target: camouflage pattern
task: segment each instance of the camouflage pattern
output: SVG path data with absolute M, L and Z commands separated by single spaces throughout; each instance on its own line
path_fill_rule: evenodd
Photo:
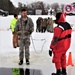
M 47 25 L 47 21 L 48 20 L 44 19 L 42 21 L 42 27 L 46 27 Z
M 24 51 L 25 53 L 25 58 L 28 59 L 29 59 L 29 54 L 30 56 L 29 52 L 30 40 L 30 38 L 24 38 L 26 39 L 21 39 L 19 43 L 20 48 L 19 49 L 19 57 L 21 61 L 24 57 Z M 25 48 L 25 52 L 24 50 Z
M 54 22 L 52 18 L 49 18 L 47 22 L 48 26 L 47 27 L 47 31 L 49 32 L 53 32 L 53 26 Z
M 25 53 L 25 58 L 28 59 L 29 59 L 29 54 L 30 56 L 29 52 L 30 40 L 30 36 L 31 34 L 34 30 L 34 26 L 33 22 L 31 18 L 28 17 L 26 18 L 23 19 L 23 18 L 18 19 L 17 23 L 16 24 L 15 31 L 18 35 L 19 37 L 19 56 L 20 60 L 23 60 L 24 56 L 24 51 Z M 25 48 L 25 52 L 24 50 Z
M 41 29 L 42 32 L 45 32 L 46 31 L 47 23 L 47 19 L 46 18 L 42 20 Z
M 50 20 L 50 32 L 53 32 L 53 26 L 54 22 L 52 18 Z

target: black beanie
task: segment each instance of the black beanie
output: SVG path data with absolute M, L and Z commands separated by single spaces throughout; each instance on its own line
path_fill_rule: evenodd
M 60 12 L 56 14 L 56 20 L 59 20 L 62 13 Z

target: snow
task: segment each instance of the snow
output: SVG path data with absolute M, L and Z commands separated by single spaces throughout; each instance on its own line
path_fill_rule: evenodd
M 50 73 L 54 71 L 54 64 L 51 62 L 52 58 L 53 57 L 49 57 L 48 52 L 50 43 L 52 39 L 53 33 L 46 32 L 44 33 L 37 33 L 35 32 L 36 28 L 36 21 L 39 16 L 39 15 L 35 16 L 30 16 L 29 14 L 29 17 L 31 17 L 34 23 L 35 30 L 34 31 L 31 36 L 31 40 L 30 51 L 31 55 L 30 53 L 30 62 L 31 62 L 30 66 L 27 66 L 24 64 L 21 66 L 18 65 L 19 59 L 18 57 L 19 53 L 19 48 L 14 49 L 12 45 L 12 35 L 11 30 L 7 30 L 10 28 L 10 22 L 13 17 L 12 15 L 10 16 L 4 17 L 0 17 L 0 67 L 20 67 L 25 68 L 23 67 L 27 68 L 25 67 L 32 68 L 36 68 L 34 69 L 38 68 L 42 70 L 43 71 L 43 75 L 50 75 Z M 70 51 L 71 52 L 72 52 L 73 63 L 75 63 L 75 49 L 74 51 L 75 47 L 74 49 L 75 43 L 75 31 L 74 33 L 75 27 L 75 16 L 67 16 L 66 20 L 72 25 L 73 25 L 72 39 L 71 46 L 67 53 L 67 58 Z M 45 16 L 47 15 L 41 16 L 40 14 L 40 17 L 46 18 L 50 15 Z M 72 73 L 75 74 L 74 70 L 75 68 L 74 66 L 72 69 Z M 34 51 L 33 44 L 34 42 L 35 49 Z M 56 18 L 53 16 L 50 16 L 54 19 Z M 67 70 L 69 71 L 69 66 Z M 45 71 L 46 70 L 48 71 Z

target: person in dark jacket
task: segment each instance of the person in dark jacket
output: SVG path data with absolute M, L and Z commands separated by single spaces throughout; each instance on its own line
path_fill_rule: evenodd
M 47 19 L 46 18 L 42 20 L 41 30 L 43 34 L 44 33 L 45 33 L 47 26 Z
M 54 35 L 50 46 L 49 55 L 52 56 L 52 51 L 53 53 L 53 61 L 51 62 L 55 63 L 56 73 L 52 73 L 52 75 L 67 75 L 66 68 L 66 53 L 70 46 L 71 42 L 71 37 L 72 29 L 69 23 L 67 21 L 66 23 L 65 17 L 66 19 L 66 15 L 63 11 L 63 13 L 60 12 L 56 14 L 56 18 L 55 22 L 57 25 L 54 29 Z
M 36 22 L 36 32 L 40 32 L 41 30 L 41 19 L 43 18 L 39 17 Z

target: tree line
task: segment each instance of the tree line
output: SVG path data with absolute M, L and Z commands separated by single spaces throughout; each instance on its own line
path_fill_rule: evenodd
M 0 0 L 0 9 L 10 12 L 8 13 L 11 15 L 17 13 L 15 14 L 19 14 L 21 9 L 24 8 L 28 9 L 26 10 L 29 11 L 34 15 L 35 13 L 36 8 L 37 9 L 41 9 L 42 10 L 42 14 L 47 14 L 47 13 L 49 9 L 49 8 L 53 8 L 56 12 L 58 7 L 59 9 L 60 7 L 58 3 L 48 4 L 45 3 L 41 1 L 34 2 L 29 4 L 25 4 L 20 2 L 18 2 L 18 7 L 14 6 L 12 2 L 9 0 Z M 61 8 L 63 11 L 64 4 L 61 4 Z

